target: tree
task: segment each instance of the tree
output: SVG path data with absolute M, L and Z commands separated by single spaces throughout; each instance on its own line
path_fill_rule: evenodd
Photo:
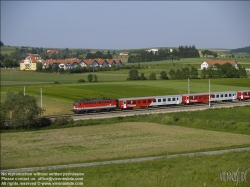
M 149 75 L 149 79 L 152 80 L 156 80 L 156 74 L 154 73 L 152 73 Z
M 97 75 L 94 74 L 93 76 L 94 82 L 98 82 L 98 80 Z
M 197 79 L 198 77 L 198 71 L 195 67 L 191 66 L 190 77 L 192 79 Z
M 1 40 L 0 42 L 0 46 L 4 46 L 4 44 Z
M 4 67 L 13 67 L 14 65 L 14 63 L 12 59 L 5 59 L 5 61 L 3 63 Z
M 140 78 L 138 74 L 138 70 L 136 69 L 131 69 L 129 72 L 129 80 L 139 80 Z
M 1 116 L 4 116 L 4 119 L 10 121 L 10 127 L 15 128 L 29 128 L 36 125 L 36 117 L 40 114 L 42 110 L 37 104 L 35 97 L 27 95 L 28 94 L 24 95 L 23 92 L 18 92 L 16 95 L 15 93 L 11 91 L 7 91 L 7 95 L 6 100 L 2 103 L 1 107 L 1 112 L 2 112 Z
M 201 77 L 202 79 L 206 79 L 207 75 L 207 71 L 206 68 L 203 68 L 201 71 Z
M 171 69 L 169 73 L 171 79 L 175 79 L 175 76 L 176 74 L 174 69 Z
M 161 71 L 160 74 L 160 78 L 164 80 L 167 80 L 168 79 L 167 74 L 165 71 Z
M 93 76 L 94 75 L 90 74 L 88 76 L 88 81 L 91 82 L 93 81 Z
M 140 79 L 142 80 L 146 80 L 146 78 L 144 74 L 145 73 L 141 73 Z
M 172 59 L 172 65 L 173 63 L 174 58 L 175 59 L 174 55 L 170 55 L 169 58 L 171 61 Z
M 249 77 L 247 75 L 247 71 L 246 73 L 245 67 L 243 67 L 239 65 L 239 75 L 241 78 L 245 78 Z
M 37 67 L 36 71 L 38 72 L 42 72 L 43 68 L 42 67 L 42 63 L 37 63 Z

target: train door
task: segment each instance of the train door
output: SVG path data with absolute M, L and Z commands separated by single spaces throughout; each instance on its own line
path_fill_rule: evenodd
M 186 99 L 186 103 L 189 104 L 189 96 L 187 96 Z
M 241 96 L 240 97 L 242 101 L 244 99 L 244 95 L 242 91 L 241 93 Z
M 179 104 L 179 98 L 177 96 L 176 100 L 177 98 L 176 104 Z
M 123 102 L 123 108 L 127 109 L 125 108 L 127 108 L 126 104 L 126 100 L 121 101 Z

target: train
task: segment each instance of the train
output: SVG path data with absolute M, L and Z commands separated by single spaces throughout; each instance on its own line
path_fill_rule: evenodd
M 120 98 L 119 99 L 103 98 L 84 99 L 75 101 L 73 104 L 73 108 L 72 110 L 75 114 L 79 114 L 89 112 L 110 111 L 119 109 L 124 110 L 136 108 L 145 108 L 149 107 L 178 105 L 182 104 L 186 105 L 199 103 L 218 102 L 225 102 L 240 101 L 250 99 L 250 90 L 241 90 L 237 91 L 225 91 L 221 92 L 199 93 L 186 94 L 174 95 L 152 96 L 142 97 Z

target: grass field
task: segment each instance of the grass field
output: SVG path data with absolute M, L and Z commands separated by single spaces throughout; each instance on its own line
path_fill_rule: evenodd
M 211 131 L 174 126 L 163 125 L 152 123 L 144 123 L 133 122 L 129 123 L 123 123 L 104 125 L 80 127 L 39 131 L 14 133 L 5 133 L 1 135 L 1 168 L 11 168 L 33 166 L 51 165 L 76 163 L 99 160 L 109 160 L 113 159 L 141 157 L 156 155 L 164 155 L 172 153 L 185 152 L 191 152 L 206 149 L 235 146 L 250 144 L 250 136 L 237 134 Z
M 214 187 L 233 187 L 237 186 L 241 187 L 245 187 L 249 186 L 250 178 L 249 170 L 250 166 L 248 160 L 250 160 L 250 156 L 249 152 L 239 152 L 237 153 L 230 153 L 219 155 L 196 157 L 184 157 L 165 159 L 136 163 L 116 164 L 101 166 L 96 166 L 81 168 L 77 168 L 56 170 L 52 172 L 64 173 L 68 173 L 72 172 L 77 173 L 84 173 L 83 181 L 83 186 L 90 187 L 164 187 L 174 187 L 178 186 L 185 187 L 199 187 L 203 186 Z M 221 177 L 223 172 L 229 173 L 236 173 L 237 169 L 240 174 L 247 172 L 246 175 L 246 180 L 241 180 L 235 181 L 223 180 Z M 53 171 L 46 171 L 47 174 Z
M 1 102 L 5 101 L 7 89 L 16 92 L 23 91 L 25 86 L 26 94 L 34 95 L 40 103 L 40 88 L 42 88 L 43 94 L 43 107 L 45 110 L 44 115 L 62 114 L 71 113 L 72 103 L 76 100 L 84 98 L 103 97 L 118 98 L 129 97 L 152 96 L 163 95 L 182 94 L 187 93 L 188 88 L 188 84 L 187 80 L 163 80 L 149 81 L 151 80 L 143 81 L 126 81 L 129 70 L 123 70 L 107 72 L 100 72 L 94 73 L 98 76 L 99 82 L 93 83 L 86 82 L 84 83 L 77 83 L 77 80 L 84 78 L 86 81 L 88 73 L 82 74 L 52 74 L 13 70 L 12 72 L 9 70 L 1 70 Z M 233 90 L 245 90 L 250 88 L 250 79 L 211 79 L 211 92 Z M 196 79 L 194 80 L 190 80 L 190 92 L 195 93 L 208 92 L 208 79 Z M 144 71 L 147 76 L 153 68 L 149 69 L 145 69 L 139 70 L 139 72 Z M 154 70 L 160 72 L 157 65 Z M 55 81 L 59 81 L 60 84 L 54 84 Z

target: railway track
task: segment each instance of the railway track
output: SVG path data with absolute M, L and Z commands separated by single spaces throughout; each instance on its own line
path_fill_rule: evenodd
M 198 103 L 200 104 L 186 105 L 164 106 L 156 107 L 140 108 L 136 108 L 132 110 L 126 110 L 104 111 L 96 112 L 80 114 L 67 114 L 51 116 L 44 116 L 44 117 L 52 119 L 52 120 L 58 117 L 72 117 L 74 121 L 75 120 L 95 119 L 100 118 L 122 117 L 137 115 L 155 114 L 164 113 L 178 112 L 187 111 L 204 110 L 209 108 L 208 103 Z M 243 100 L 245 101 L 224 102 L 211 103 L 211 108 L 227 108 L 237 106 L 243 106 L 250 105 L 250 100 Z

